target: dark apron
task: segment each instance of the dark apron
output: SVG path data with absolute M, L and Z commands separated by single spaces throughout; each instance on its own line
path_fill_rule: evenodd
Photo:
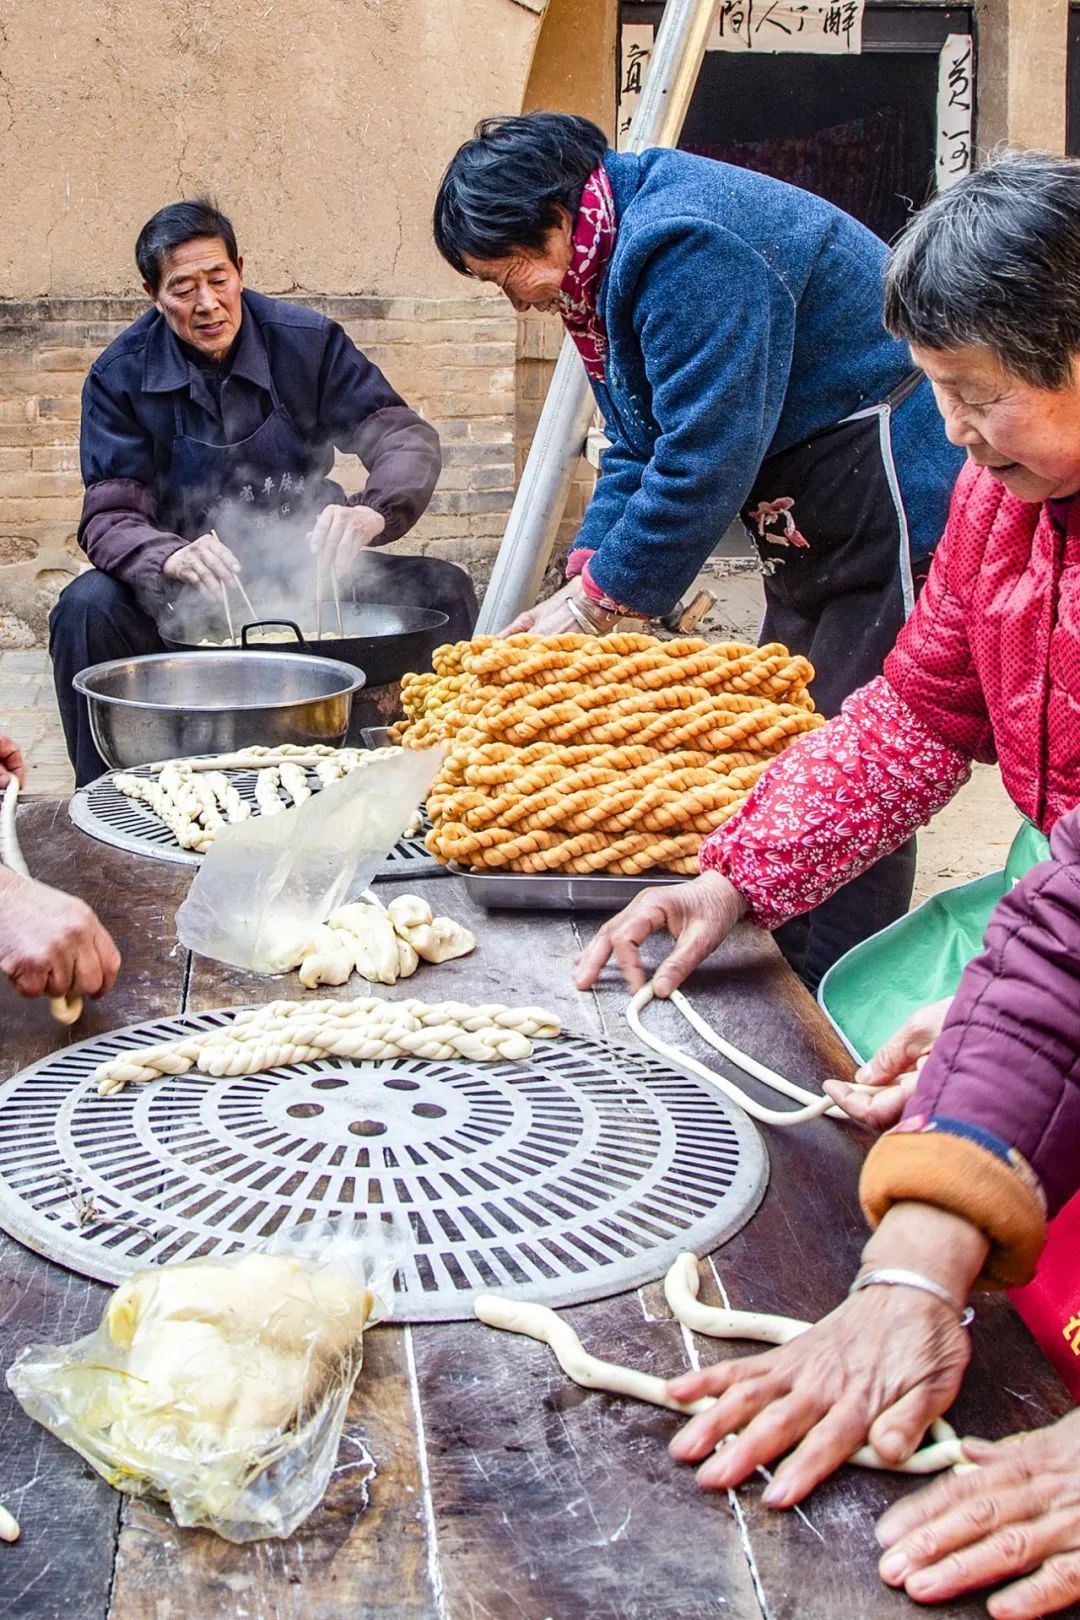
M 760 640 L 776 641 L 809 658 L 816 672 L 811 688 L 818 710 L 832 718 L 850 693 L 878 676 L 914 603 L 917 585 L 911 562 L 907 521 L 891 448 L 891 414 L 922 382 L 922 373 L 914 370 L 881 402 L 764 461 L 740 516 L 762 559 L 766 605 Z M 823 973 L 844 953 L 907 912 L 915 875 L 915 843 L 912 839 L 811 912 L 778 929 L 776 939 L 795 970 L 814 991 Z
M 228 545 L 247 551 L 257 535 L 279 525 L 305 532 L 325 505 L 346 502 L 341 485 L 313 473 L 311 456 L 270 378 L 271 413 L 254 433 L 234 444 L 214 445 L 184 432 L 181 402 L 174 403 L 175 432 L 163 503 L 168 527 L 191 541 L 215 527 Z
M 259 573 L 259 542 L 271 530 L 275 537 L 275 577 L 279 585 L 287 581 L 303 597 L 313 588 L 314 561 L 305 542 L 317 514 L 328 505 L 347 503 L 341 485 L 319 474 L 271 378 L 271 414 L 252 435 L 233 444 L 215 445 L 184 433 L 180 403 L 175 403 L 175 433 L 163 507 L 163 525 L 192 540 L 214 528 L 257 580 Z M 471 635 L 478 609 L 471 581 L 465 570 L 442 559 L 384 553 L 374 549 L 364 553 L 341 583 L 342 596 L 357 605 L 368 603 L 431 608 L 448 613 L 447 640 L 459 640 Z

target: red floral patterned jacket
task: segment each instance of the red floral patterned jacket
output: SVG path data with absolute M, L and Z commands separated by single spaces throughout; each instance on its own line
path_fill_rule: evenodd
M 1006 788 L 1017 807 L 1047 833 L 1064 812 L 1080 803 L 1080 501 L 1072 503 L 1068 532 L 1063 533 L 1046 507 L 1013 498 L 989 471 L 968 465 L 956 485 L 945 536 L 937 549 L 923 594 L 878 679 L 851 695 L 837 718 L 787 749 L 761 778 L 745 803 L 702 847 L 700 865 L 724 873 L 746 898 L 754 921 L 770 929 L 816 904 L 911 835 L 951 798 L 967 778 L 972 760 L 999 763 Z

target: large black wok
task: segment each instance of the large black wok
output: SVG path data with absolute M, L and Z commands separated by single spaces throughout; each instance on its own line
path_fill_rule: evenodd
M 230 638 L 223 612 L 212 609 L 204 602 L 168 604 L 158 616 L 158 631 L 168 648 L 187 651 L 227 648 L 234 645 L 276 651 L 295 650 L 350 664 L 364 670 L 368 689 L 399 681 L 405 673 L 430 671 L 433 649 L 445 641 L 449 615 L 433 609 L 372 603 L 357 605 L 343 601 L 340 608 L 344 636 L 337 635 L 337 619 L 333 602 L 322 606 L 322 636 L 317 640 L 310 606 L 300 621 L 290 616 L 288 607 L 276 617 L 254 620 L 246 610 L 232 613 L 235 642 Z

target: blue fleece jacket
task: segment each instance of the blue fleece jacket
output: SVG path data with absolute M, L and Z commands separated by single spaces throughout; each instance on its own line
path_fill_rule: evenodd
M 600 478 L 575 544 L 596 551 L 590 572 L 610 597 L 645 614 L 663 613 L 682 595 L 743 504 L 764 459 L 885 398 L 912 368 L 907 347 L 890 337 L 881 323 L 885 244 L 827 201 L 766 176 L 689 154 L 656 149 L 639 154 L 607 153 L 604 162 L 616 201 L 617 237 L 598 298 L 610 345 L 604 382 L 592 384 L 612 443 L 602 458 Z M 915 559 L 929 554 L 944 529 L 950 491 L 964 458 L 947 440 L 926 381 L 893 414 L 892 441 Z

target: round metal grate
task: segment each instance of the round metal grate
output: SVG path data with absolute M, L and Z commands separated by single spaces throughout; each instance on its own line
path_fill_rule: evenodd
M 755 1210 L 767 1182 L 767 1158 L 754 1125 L 707 1086 L 631 1048 L 572 1034 L 537 1042 L 528 1062 L 488 1064 L 403 1059 L 353 1063 L 334 1058 L 221 1081 L 198 1074 L 168 1077 L 101 1099 L 89 1076 L 103 1058 L 226 1022 L 227 1012 L 138 1025 L 59 1051 L 0 1086 L 0 1226 L 28 1247 L 85 1275 L 115 1283 L 139 1266 L 223 1253 L 262 1242 L 282 1225 L 341 1215 L 404 1221 L 412 1232 L 411 1252 L 399 1276 L 394 1318 L 417 1321 L 467 1319 L 475 1291 L 493 1291 L 559 1305 L 610 1295 L 660 1275 L 682 1250 L 713 1248 L 740 1228 Z
M 136 855 L 194 867 L 202 862 L 202 854 L 181 848 L 171 831 L 144 804 L 119 792 L 113 784 L 113 773 L 107 773 L 73 795 L 69 803 L 70 819 L 79 830 L 104 843 Z M 436 861 L 424 845 L 424 836 L 431 826 L 425 814 L 419 835 L 399 841 L 388 855 L 376 879 L 408 878 L 446 874 L 447 868 Z M 254 790 L 256 770 L 234 770 L 224 772 L 257 817 L 260 813 Z M 313 771 L 308 771 L 308 781 L 315 793 L 322 785 Z M 144 766 L 126 773 L 146 778 L 154 774 Z

